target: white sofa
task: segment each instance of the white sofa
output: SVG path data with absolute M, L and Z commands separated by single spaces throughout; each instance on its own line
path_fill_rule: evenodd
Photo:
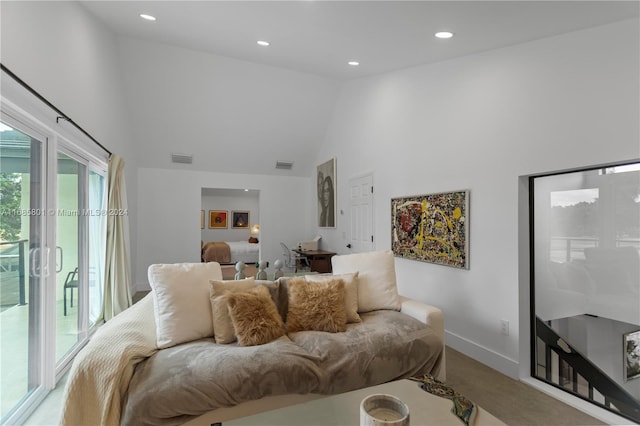
M 399 296 L 396 289 L 393 255 L 389 251 L 334 257 L 334 275 L 358 272 L 358 301 L 362 323 L 347 324 L 345 333 L 326 333 L 315 331 L 302 331 L 283 336 L 262 346 L 240 347 L 237 343 L 225 345 L 214 343 L 209 280 L 221 279 L 220 266 L 214 263 L 161 265 L 151 266 L 149 276 L 153 292 L 141 301 L 106 324 L 76 358 L 67 382 L 61 424 L 211 424 L 320 397 L 428 372 L 444 382 L 445 376 L 443 312 L 435 307 Z M 361 351 L 360 342 L 376 340 L 407 344 L 407 357 L 387 368 L 386 345 L 375 344 L 374 350 Z M 303 378 L 281 386 L 283 364 L 297 357 L 304 359 L 298 370 Z M 257 370 L 275 370 L 251 383 L 255 371 L 243 372 L 242 364 L 248 369 L 261 357 L 268 359 Z M 228 370 L 235 374 L 228 386 L 224 384 L 221 375 L 226 375 Z M 362 380 L 349 372 L 362 363 Z M 291 383 L 301 384 L 302 388 L 287 392 Z M 214 395 L 209 386 L 227 388 Z M 186 399 L 176 407 L 168 407 L 181 398 Z M 233 390 L 242 385 L 246 388 L 240 394 Z M 369 356 L 364 364 L 357 356 Z M 141 417 L 146 409 L 153 417 Z M 396 329 L 388 323 L 403 324 Z M 344 352 L 344 356 L 336 358 L 336 352 Z M 378 330 L 389 326 L 389 333 Z M 340 378 L 350 375 L 344 382 Z M 329 341 L 331 346 L 323 347 Z

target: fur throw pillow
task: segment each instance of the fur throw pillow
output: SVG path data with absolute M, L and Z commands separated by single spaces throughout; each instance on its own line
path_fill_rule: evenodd
M 242 280 L 230 280 L 226 281 L 218 280 L 210 280 L 210 302 L 212 311 L 214 339 L 217 344 L 226 344 L 234 342 L 236 339 L 232 322 L 229 314 L 226 294 L 231 293 L 247 291 L 255 286 L 255 281 L 253 277 Z
M 358 313 L 358 272 L 351 273 L 336 275 L 329 274 L 315 275 L 305 275 L 305 279 L 311 283 L 326 282 L 335 279 L 340 279 L 344 281 L 345 289 L 345 308 L 347 319 L 347 323 L 354 323 L 361 322 L 361 319 Z
M 227 294 L 228 309 L 238 342 L 242 346 L 252 346 L 264 344 L 283 336 L 285 332 L 282 320 L 268 290 L 265 286 L 260 285 L 246 292 L 232 293 Z
M 288 281 L 288 295 L 289 293 L 287 320 L 287 331 L 292 332 L 310 330 L 331 332 L 333 333 L 346 331 L 345 290 L 344 282 L 340 279 L 311 284 L 303 278 L 297 278 Z

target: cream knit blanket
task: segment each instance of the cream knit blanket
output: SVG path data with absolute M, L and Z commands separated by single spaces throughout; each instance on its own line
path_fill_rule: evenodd
M 156 339 L 156 328 L 152 295 L 151 292 L 138 303 L 121 313 L 101 327 L 77 356 L 74 361 L 65 387 L 60 425 L 76 426 L 103 425 L 120 425 L 122 403 L 137 364 L 157 352 Z

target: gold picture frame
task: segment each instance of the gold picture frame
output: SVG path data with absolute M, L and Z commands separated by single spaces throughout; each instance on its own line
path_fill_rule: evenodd
M 228 226 L 228 210 L 209 210 L 209 229 L 226 229 Z

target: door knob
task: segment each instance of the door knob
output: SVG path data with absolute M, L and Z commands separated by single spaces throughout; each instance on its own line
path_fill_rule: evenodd
M 350 243 L 345 246 L 350 249 L 351 247 L 352 249 L 352 245 Z

